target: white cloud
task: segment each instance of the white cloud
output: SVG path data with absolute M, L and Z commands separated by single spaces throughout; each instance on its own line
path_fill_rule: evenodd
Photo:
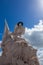
M 40 20 L 38 24 L 33 26 L 35 27 L 30 29 L 26 27 L 26 28 L 25 32 L 29 34 L 30 35 L 35 31 L 40 31 L 38 32 L 43 31 L 43 20 Z
M 38 49 L 37 56 L 39 60 L 40 64 L 41 65 L 43 65 L 43 48 L 39 48 L 41 49 Z
M 43 47 L 43 20 L 40 20 L 38 24 L 36 25 L 34 25 L 34 27 L 30 29 L 26 27 L 25 30 L 24 38 L 30 42 L 33 46 L 39 47 Z

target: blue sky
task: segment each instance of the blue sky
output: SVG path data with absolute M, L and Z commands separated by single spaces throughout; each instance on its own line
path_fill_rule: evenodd
M 4 29 L 4 21 L 6 17 L 7 21 L 7 22 L 9 26 L 11 31 L 15 30 L 14 29 L 15 24 L 19 21 L 23 21 L 24 22 L 24 26 L 30 28 L 32 28 L 36 23 L 37 25 L 38 21 L 43 19 L 43 4 L 42 6 L 43 2 L 42 4 L 43 0 L 39 1 L 41 0 L 35 0 L 37 1 L 33 0 L 0 0 L 0 38 L 1 40 Z

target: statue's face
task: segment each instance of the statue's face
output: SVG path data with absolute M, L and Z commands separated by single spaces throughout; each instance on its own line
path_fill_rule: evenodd
M 19 26 L 22 26 L 20 22 Z
M 23 26 L 23 22 L 18 22 L 17 25 L 19 26 Z

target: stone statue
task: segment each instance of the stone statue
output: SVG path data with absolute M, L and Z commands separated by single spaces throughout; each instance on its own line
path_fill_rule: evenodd
M 15 27 L 15 31 L 9 34 L 7 33 L 7 34 L 5 33 L 5 35 L 4 35 L 5 37 L 4 36 L 2 41 L 4 41 L 4 42 L 2 42 L 2 49 L 3 49 L 3 53 L 2 53 L 2 56 L 0 57 L 0 65 L 39 65 L 39 63 L 36 53 L 38 51 L 35 49 L 32 46 L 29 45 L 29 43 L 24 39 L 20 37 L 17 37 L 17 36 L 20 36 L 25 33 L 25 28 L 23 27 L 23 23 L 22 22 L 17 23 L 16 27 Z M 11 35 L 16 37 L 11 37 Z M 6 40 L 5 40 L 5 37 L 6 37 Z M 16 35 L 18 35 L 16 36 Z M 15 39 L 16 38 L 16 40 Z M 7 30 L 7 29 L 6 29 Z M 12 39 L 13 38 L 13 39 Z
M 23 26 L 23 22 L 20 21 L 20 23 L 19 21 L 15 27 L 15 30 L 14 31 L 15 35 L 20 36 L 24 34 L 25 32 L 25 28 Z

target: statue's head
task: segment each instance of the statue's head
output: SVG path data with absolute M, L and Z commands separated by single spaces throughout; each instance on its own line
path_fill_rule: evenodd
M 19 25 L 23 26 L 23 22 L 21 21 L 16 24 L 19 26 L 21 26 Z

